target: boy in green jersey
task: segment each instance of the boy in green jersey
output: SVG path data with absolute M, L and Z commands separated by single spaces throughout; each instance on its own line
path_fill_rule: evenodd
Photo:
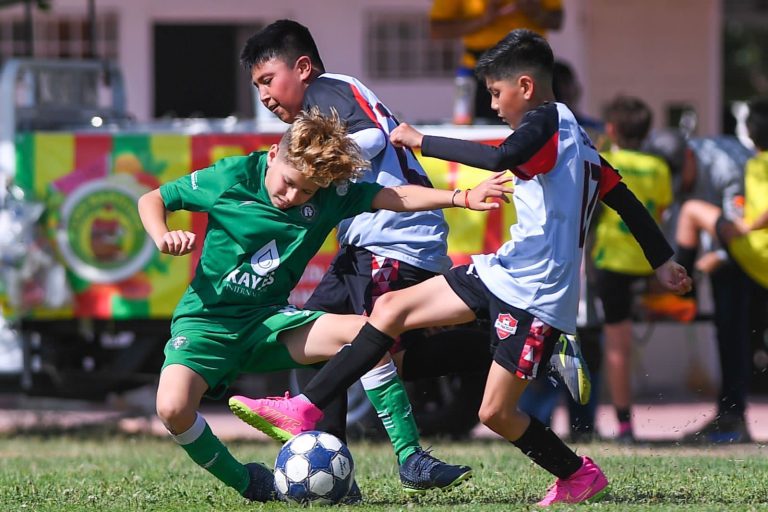
M 143 225 L 161 252 L 179 256 L 189 253 L 197 244 L 196 233 L 167 228 L 166 212 L 181 209 L 208 213 L 208 224 L 203 249 L 193 280 L 175 310 L 157 394 L 157 412 L 170 434 L 196 463 L 252 501 L 265 502 L 274 499 L 272 472 L 260 463 L 243 464 L 234 459 L 197 411 L 203 395 L 219 397 L 239 374 L 271 372 L 315 364 L 329 359 L 358 334 L 366 322 L 362 316 L 325 314 L 288 305 L 288 297 L 307 265 L 333 228 L 344 218 L 372 210 L 416 211 L 459 206 L 485 211 L 499 207 L 485 198 L 506 198 L 508 178 L 500 172 L 471 191 L 461 205 L 454 202 L 456 192 L 416 186 L 383 187 L 377 184 L 351 182 L 368 163 L 360 155 L 359 147 L 349 138 L 337 115 L 325 116 L 314 110 L 300 115 L 280 141 L 265 152 L 223 159 L 216 164 L 164 185 L 140 197 L 138 206 Z M 380 360 L 378 346 L 359 355 L 372 365 Z

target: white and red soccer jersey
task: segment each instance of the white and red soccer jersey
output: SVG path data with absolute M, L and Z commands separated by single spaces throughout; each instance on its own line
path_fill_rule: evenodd
M 424 156 L 433 156 L 491 170 L 511 170 L 515 175 L 513 198 L 517 213 L 517 223 L 510 227 L 511 239 L 500 247 L 496 253 L 474 256 L 473 261 L 484 284 L 498 298 L 513 306 L 528 311 L 559 330 L 570 333 L 575 332 L 579 293 L 579 275 L 585 237 L 596 202 L 620 181 L 619 174 L 602 159 L 570 110 L 561 103 L 547 103 L 526 114 L 517 130 L 498 146 L 483 146 L 467 141 L 425 136 L 422 149 Z
M 326 73 L 313 81 L 305 92 L 304 108 L 316 106 L 325 114 L 335 109 L 351 134 L 372 128 L 383 131 L 383 149 L 371 159 L 371 170 L 360 180 L 375 183 L 388 187 L 410 184 L 432 187 L 427 175 L 410 149 L 396 148 L 389 142 L 389 133 L 398 123 L 389 110 L 364 84 L 350 76 Z M 447 253 L 447 238 L 448 228 L 441 210 L 405 213 L 380 210 L 375 212 L 365 213 L 344 221 L 338 226 L 338 239 L 340 244 L 364 248 L 377 255 L 392 258 L 429 271 L 441 273 L 446 271 L 453 265 Z

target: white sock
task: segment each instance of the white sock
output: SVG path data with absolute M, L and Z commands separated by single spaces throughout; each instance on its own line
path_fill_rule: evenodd
M 389 382 L 397 377 L 397 370 L 393 361 L 390 360 L 387 364 L 377 367 L 369 371 L 360 378 L 361 382 L 365 390 L 371 390 L 379 387 Z
M 198 413 L 196 413 L 196 418 L 192 426 L 184 432 L 177 435 L 171 433 L 171 437 L 180 445 L 185 445 L 190 444 L 195 441 L 201 436 L 205 429 L 207 424 L 204 418 Z

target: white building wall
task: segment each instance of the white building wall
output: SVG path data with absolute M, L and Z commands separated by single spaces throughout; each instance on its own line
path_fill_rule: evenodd
M 588 93 L 585 98 L 585 109 L 598 114 L 602 106 L 618 93 L 635 95 L 646 100 L 654 111 L 656 127 L 664 120 L 666 107 L 669 103 L 691 103 L 699 114 L 699 134 L 715 134 L 720 128 L 720 104 L 722 95 L 721 46 L 722 5 L 720 0 L 602 0 L 585 0 L 583 4 L 585 23 L 583 30 L 585 59 L 584 76 L 588 82 Z
M 551 36 L 551 42 L 557 54 L 573 64 L 584 86 L 581 110 L 599 116 L 601 106 L 618 92 L 635 94 L 645 99 L 654 109 L 658 126 L 664 119 L 663 111 L 668 102 L 689 102 L 699 110 L 702 133 L 713 133 L 718 129 L 721 92 L 721 0 L 565 0 L 565 27 Z M 153 63 L 152 36 L 154 23 L 232 23 L 267 22 L 284 17 L 294 18 L 310 27 L 316 39 L 327 68 L 332 71 L 354 75 L 366 82 L 402 119 L 414 121 L 449 119 L 453 92 L 451 80 L 374 80 L 367 77 L 364 68 L 364 22 L 366 14 L 373 10 L 395 9 L 412 11 L 416 15 L 427 15 L 432 0 L 282 0 L 278 1 L 252 0 L 97 0 L 97 9 L 117 12 L 120 26 L 120 63 L 127 79 L 129 110 L 141 121 L 151 118 L 153 100 Z M 63 12 L 86 12 L 86 0 L 55 0 L 52 9 Z M 3 9 L 2 13 L 22 13 L 19 7 Z

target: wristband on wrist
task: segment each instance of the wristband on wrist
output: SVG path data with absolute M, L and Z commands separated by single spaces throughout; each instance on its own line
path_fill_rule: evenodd
M 468 195 L 471 188 L 469 188 L 466 190 L 465 197 L 465 208 L 469 209 L 470 208 L 469 203 Z
M 456 207 L 455 199 L 458 194 L 461 193 L 462 190 L 460 189 L 455 189 L 451 198 L 451 203 L 453 207 Z

